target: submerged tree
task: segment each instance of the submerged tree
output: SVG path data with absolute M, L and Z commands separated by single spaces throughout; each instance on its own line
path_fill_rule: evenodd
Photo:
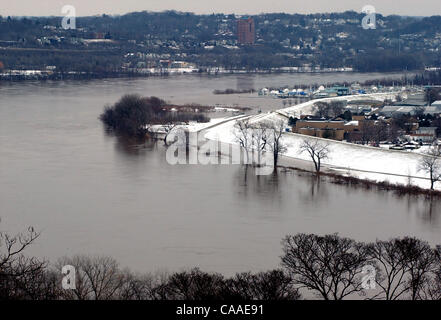
M 103 123 L 109 128 L 121 134 L 129 136 L 144 136 L 147 132 L 156 133 L 152 128 L 155 125 L 162 127 L 162 131 L 165 131 L 166 135 L 178 124 L 187 123 L 188 121 L 207 122 L 210 120 L 204 115 L 199 113 L 181 112 L 170 112 L 165 109 L 166 102 L 156 97 L 142 97 L 135 94 L 123 96 L 119 101 L 112 106 L 107 106 L 100 118 Z
M 265 128 L 267 128 L 266 143 L 273 155 L 273 163 L 274 167 L 277 167 L 279 160 L 279 156 L 283 154 L 287 151 L 287 146 L 283 142 L 282 137 L 286 126 L 283 120 L 278 121 L 265 123 L 262 126 Z
M 261 166 L 262 162 L 262 156 L 266 151 L 268 144 L 270 134 L 268 128 L 261 123 L 257 123 L 252 125 L 252 147 L 253 161 L 253 165 Z
M 252 149 L 253 143 L 253 127 L 248 118 L 244 120 L 240 120 L 236 121 L 236 122 L 233 129 L 233 133 L 237 142 L 238 142 L 241 148 L 245 154 L 246 160 L 246 164 L 250 164 L 249 157 L 249 153 Z
M 138 95 L 125 95 L 116 103 L 110 107 L 106 107 L 104 112 L 100 117 L 101 121 L 109 127 L 119 133 L 122 133 L 131 136 L 138 136 L 146 133 L 146 125 L 159 118 L 166 112 L 163 109 L 164 101 L 156 97 L 144 98 Z

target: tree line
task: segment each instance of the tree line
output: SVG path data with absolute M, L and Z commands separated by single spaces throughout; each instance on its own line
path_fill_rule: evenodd
M 242 272 L 228 278 L 218 273 L 208 273 L 196 268 L 186 271 L 171 273 L 161 272 L 140 274 L 121 267 L 114 258 L 102 256 L 87 256 L 83 255 L 61 258 L 54 264 L 35 258 L 30 258 L 24 255 L 25 249 L 36 241 L 40 234 L 31 228 L 26 232 L 14 236 L 0 231 L 0 300 L 202 300 L 206 301 L 221 300 L 287 300 L 310 299 L 338 300 L 355 298 L 360 296 L 366 299 L 399 300 L 441 300 L 441 246 L 431 247 L 428 242 L 413 237 L 395 238 L 388 241 L 377 240 L 371 243 L 360 242 L 335 234 L 322 236 L 311 234 L 300 234 L 285 237 L 282 241 L 282 251 L 280 268 L 260 273 Z M 63 276 L 61 269 L 67 265 L 75 267 L 75 288 L 67 290 L 62 288 Z
M 155 97 L 144 97 L 134 94 L 124 96 L 112 106 L 106 106 L 104 111 L 100 116 L 100 120 L 110 129 L 119 134 L 134 137 L 141 137 L 152 131 L 152 125 L 161 125 L 165 128 L 170 128 L 177 124 L 186 123 L 190 121 L 205 122 L 210 121 L 206 116 L 200 113 L 192 112 L 180 112 L 177 109 L 175 113 L 167 110 L 165 101 Z

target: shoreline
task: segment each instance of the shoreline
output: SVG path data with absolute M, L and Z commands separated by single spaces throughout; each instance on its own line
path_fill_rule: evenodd
M 307 74 L 311 75 L 328 74 L 378 74 L 402 76 L 404 71 L 401 70 L 384 72 L 370 71 L 349 71 L 337 70 L 327 71 L 323 70 L 317 71 L 298 71 L 276 70 L 259 70 L 253 71 L 233 70 L 218 72 L 208 72 L 204 71 L 190 72 L 172 72 L 150 73 L 128 72 L 108 72 L 101 74 L 83 72 L 59 73 L 49 72 L 45 70 L 4 70 L 0 75 L 0 83 L 6 82 L 49 81 L 64 81 L 68 80 L 72 81 L 93 80 L 120 79 L 136 79 L 159 78 L 186 76 L 211 76 L 216 77 L 223 76 L 246 75 L 260 75 L 283 74 Z M 10 74 L 15 71 L 33 71 L 29 75 L 23 74 Z M 424 70 L 410 70 L 405 73 L 419 73 L 424 72 Z
M 304 161 L 310 165 L 312 161 L 306 157 L 298 155 L 293 145 L 298 144 L 302 138 L 315 139 L 327 142 L 337 149 L 333 151 L 336 156 L 330 163 L 323 163 L 323 168 L 328 171 L 326 174 L 331 174 L 335 179 L 338 175 L 338 183 L 357 184 L 363 184 L 367 186 L 377 185 L 388 190 L 396 190 L 413 194 L 418 193 L 429 195 L 441 195 L 441 191 L 439 185 L 435 186 L 435 190 L 431 190 L 425 186 L 422 182 L 430 182 L 429 178 L 417 175 L 414 166 L 422 155 L 400 151 L 389 150 L 313 137 L 305 136 L 289 133 L 284 133 L 285 141 L 289 146 L 288 151 L 279 157 L 285 161 Z M 321 100 L 329 101 L 343 98 L 356 99 L 360 96 L 342 97 L 321 99 L 274 111 L 259 117 L 254 116 L 254 120 L 258 122 L 264 119 L 273 120 L 273 117 L 284 117 L 304 111 L 314 103 Z M 213 138 L 217 136 L 223 139 L 217 138 L 220 143 L 225 143 L 233 145 L 231 134 L 227 128 L 221 128 L 217 132 L 215 128 L 210 134 L 204 134 L 205 139 L 214 140 Z M 363 95 L 359 98 L 365 98 L 368 96 L 385 99 L 388 94 L 373 94 L 371 95 Z M 398 171 L 404 164 L 409 169 L 407 174 L 403 171 Z M 316 173 L 310 168 L 305 168 L 301 170 Z M 347 158 L 345 154 L 351 155 L 350 161 L 346 163 Z M 358 164 L 359 168 L 352 168 L 354 163 Z M 381 172 L 377 169 L 381 167 L 384 171 Z M 394 169 L 389 172 L 388 169 Z
M 284 155 L 280 155 L 279 163 L 272 174 L 278 174 L 278 170 L 281 170 L 282 172 L 293 171 L 302 173 L 306 173 L 318 179 L 324 177 L 328 179 L 327 182 L 338 185 L 342 185 L 350 187 L 361 188 L 368 190 L 375 188 L 386 191 L 391 191 L 400 196 L 410 195 L 417 196 L 423 196 L 431 199 L 434 197 L 437 199 L 441 199 L 441 190 L 438 189 L 432 190 L 409 184 L 408 185 L 397 183 L 393 183 L 386 180 L 381 181 L 377 181 L 370 179 L 357 177 L 350 175 L 350 172 L 361 170 L 352 169 L 346 170 L 347 176 L 338 170 L 335 170 L 335 166 L 322 163 L 322 169 L 320 172 L 316 172 L 313 167 L 311 161 Z M 222 145 L 227 145 L 231 147 L 237 147 L 237 144 L 223 142 L 216 140 Z M 215 124 L 201 130 L 201 131 L 229 122 L 224 120 L 220 123 Z M 231 154 L 225 154 L 219 151 L 217 155 L 222 156 L 231 157 Z M 410 177 L 413 179 L 420 179 L 429 180 L 428 178 L 418 177 Z M 394 174 L 386 173 L 378 173 L 387 176 L 394 176 Z M 205 138 L 206 140 L 217 141 L 209 139 Z M 408 178 L 404 174 L 403 177 Z M 370 173 L 370 171 L 364 171 Z
M 369 190 L 376 187 L 378 190 L 393 191 L 399 196 L 410 195 L 430 197 L 436 197 L 437 199 L 441 199 L 441 190 L 431 190 L 412 185 L 405 185 L 387 182 L 388 181 L 376 181 L 368 179 L 364 179 L 352 176 L 347 176 L 335 171 L 330 167 L 323 165 L 324 170 L 318 173 L 312 170 L 303 169 L 295 166 L 289 166 L 279 165 L 276 167 L 285 170 L 289 170 L 306 173 L 316 177 L 318 179 L 321 177 L 326 177 L 330 183 Z

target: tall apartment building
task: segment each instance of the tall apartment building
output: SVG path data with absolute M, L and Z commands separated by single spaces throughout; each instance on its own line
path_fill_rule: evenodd
M 239 44 L 254 44 L 255 42 L 255 24 L 253 19 L 252 18 L 248 18 L 246 19 L 239 19 L 237 22 L 237 28 L 238 40 Z

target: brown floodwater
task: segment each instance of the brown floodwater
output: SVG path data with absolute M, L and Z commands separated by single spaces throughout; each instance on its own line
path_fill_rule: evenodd
M 285 235 L 302 232 L 323 234 L 336 233 L 364 241 L 408 235 L 417 236 L 433 244 L 441 243 L 441 206 L 438 200 L 428 200 L 422 197 L 399 197 L 391 192 L 357 189 L 316 180 L 306 174 L 295 172 L 280 172 L 275 176 L 256 176 L 252 170 L 239 166 L 215 165 L 207 166 L 191 165 L 171 166 L 165 160 L 165 149 L 161 143 L 138 144 L 107 135 L 98 119 L 105 103 L 114 103 L 124 93 L 156 95 L 174 103 L 187 103 L 239 105 L 266 110 L 283 107 L 280 100 L 249 95 L 216 96 L 211 93 L 215 89 L 292 85 L 306 83 L 376 78 L 374 74 L 330 74 L 324 75 L 266 75 L 210 77 L 199 76 L 126 80 L 121 79 L 72 82 L 33 82 L 0 84 L 0 229 L 12 232 L 23 230 L 30 224 L 43 233 L 27 253 L 53 261 L 60 257 L 78 254 L 100 254 L 113 256 L 123 265 L 138 271 L 173 270 L 197 266 L 205 270 L 221 272 L 227 275 L 241 271 L 257 271 L 278 267 L 281 253 L 280 241 Z

